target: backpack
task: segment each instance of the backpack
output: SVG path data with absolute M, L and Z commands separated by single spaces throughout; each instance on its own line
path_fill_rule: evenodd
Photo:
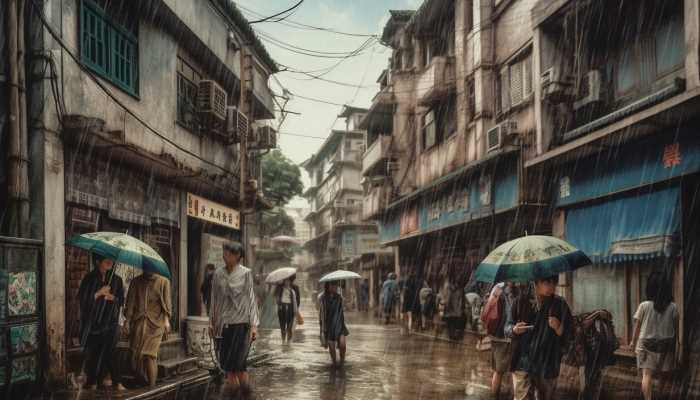
M 498 336 L 498 332 L 503 312 L 503 307 L 501 299 L 502 290 L 497 289 L 489 298 L 486 304 L 483 308 L 480 317 L 484 327 L 489 335 Z

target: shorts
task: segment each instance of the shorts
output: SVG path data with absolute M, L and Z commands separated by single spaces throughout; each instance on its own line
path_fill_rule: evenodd
M 511 366 L 511 357 L 512 353 L 511 348 L 511 343 L 503 341 L 495 340 L 491 339 L 491 366 L 493 371 L 500 373 L 504 373 L 508 372 Z
M 245 372 L 247 369 L 247 360 L 251 344 L 250 331 L 250 324 L 232 324 L 230 325 L 225 325 L 222 330 L 221 344 L 218 354 L 219 358 L 219 362 L 221 369 L 227 372 Z

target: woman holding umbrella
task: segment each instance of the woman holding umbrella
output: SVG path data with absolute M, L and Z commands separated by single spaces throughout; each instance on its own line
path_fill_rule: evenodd
M 320 335 L 322 346 L 328 348 L 332 361 L 334 367 L 341 366 L 344 364 L 346 353 L 346 338 L 349 334 L 344 318 L 343 299 L 338 292 L 339 281 L 350 279 L 358 279 L 362 277 L 358 274 L 350 271 L 338 270 L 323 276 L 319 282 L 324 284 L 324 290 L 319 297 L 319 309 Z M 337 363 L 336 347 L 338 348 L 340 357 L 340 364 Z
M 145 377 L 150 385 L 155 385 L 157 374 L 156 359 L 162 336 L 170 330 L 169 318 L 171 314 L 170 280 L 170 271 L 164 260 L 151 247 L 139 240 L 126 234 L 117 232 L 93 232 L 76 236 L 70 239 L 68 244 L 85 250 L 118 263 L 130 265 L 143 270 L 144 274 L 134 279 L 131 284 L 124 312 L 126 319 L 124 328 L 130 335 L 130 346 L 132 353 L 132 364 L 138 373 Z M 94 295 L 102 294 L 105 300 L 109 301 L 117 293 L 104 287 Z M 111 285 L 118 277 L 112 273 Z
M 282 338 L 282 342 L 291 341 L 293 334 L 294 321 L 299 311 L 300 301 L 300 294 L 299 287 L 293 283 L 297 275 L 293 275 L 275 286 L 275 297 L 278 309 L 278 315 Z
M 343 298 L 338 292 L 338 281 L 325 282 L 324 291 L 319 300 L 320 307 L 319 313 L 321 340 L 323 346 L 328 348 L 332 361 L 333 367 L 341 366 L 344 364 L 346 353 L 346 337 L 350 334 L 345 324 L 343 305 Z M 338 364 L 337 360 L 336 347 L 339 349 L 340 363 Z
M 124 288 L 122 279 L 113 271 L 114 261 L 98 255 L 94 255 L 93 260 L 95 268 L 85 276 L 81 282 L 78 294 L 80 305 L 80 337 L 85 357 L 85 372 L 87 376 L 86 386 L 91 389 L 96 388 L 98 382 L 105 386 L 114 386 L 116 390 L 121 391 L 125 389 L 121 383 L 115 351 L 119 336 L 119 314 L 124 302 Z

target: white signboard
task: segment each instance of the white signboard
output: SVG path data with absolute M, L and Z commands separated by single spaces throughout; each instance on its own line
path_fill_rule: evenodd
M 209 222 L 224 226 L 233 229 L 240 230 L 240 213 L 236 210 L 198 196 L 188 193 L 187 196 L 187 215 L 196 218 Z

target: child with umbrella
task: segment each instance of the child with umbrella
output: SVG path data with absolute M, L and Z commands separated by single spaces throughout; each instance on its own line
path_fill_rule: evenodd
M 352 279 L 360 279 L 360 275 L 350 271 L 339 270 L 328 274 L 319 281 L 324 284 L 324 290 L 319 299 L 320 340 L 323 346 L 328 348 L 332 361 L 334 367 L 343 366 L 346 355 L 346 337 L 350 334 L 345 323 L 343 305 L 343 298 L 338 292 L 339 280 Z M 337 359 L 336 348 L 338 348 L 340 359 L 339 365 Z

